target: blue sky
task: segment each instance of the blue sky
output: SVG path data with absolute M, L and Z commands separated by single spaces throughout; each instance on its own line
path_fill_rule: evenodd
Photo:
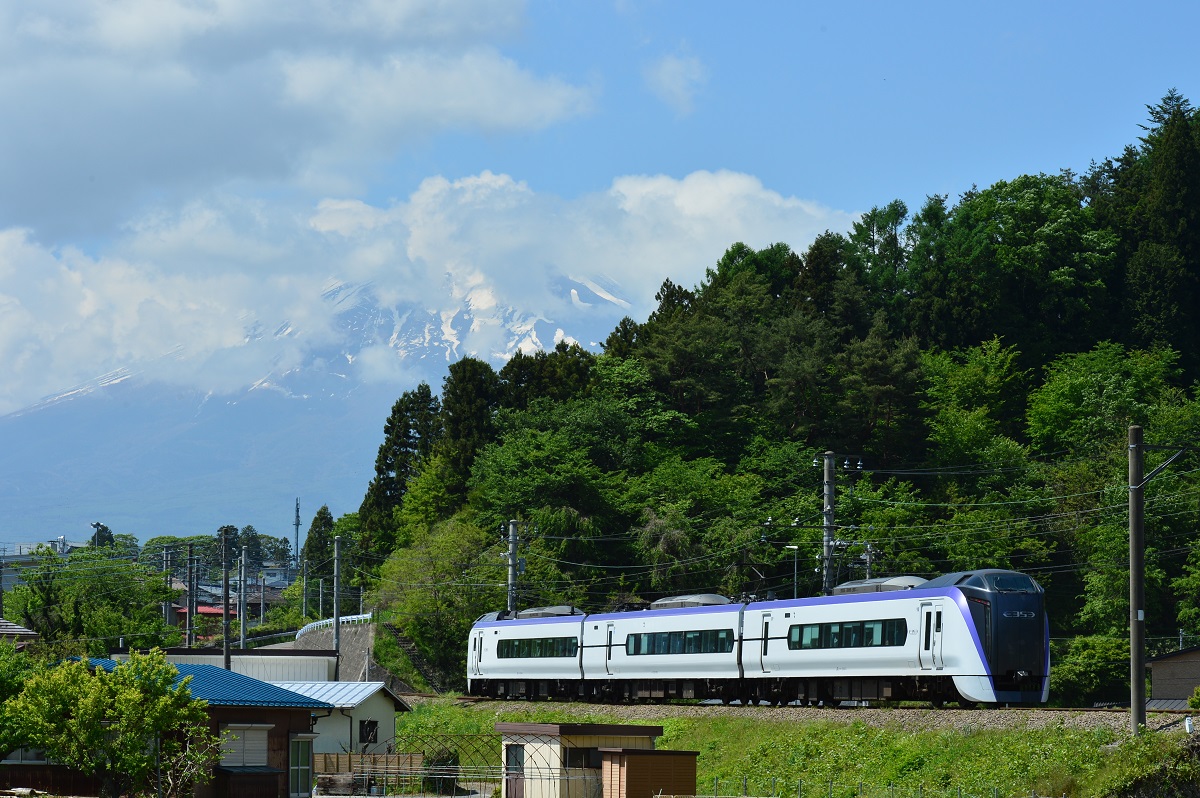
M 434 308 L 519 306 L 589 344 L 623 314 L 644 318 L 664 277 L 693 286 L 733 241 L 760 247 L 781 240 L 801 251 L 824 229 L 846 230 L 856 214 L 899 197 L 914 210 L 931 193 L 951 195 L 1031 171 L 1081 170 L 1135 141 L 1146 109 L 1172 87 L 1200 103 L 1195 40 L 1200 14 L 1193 3 L 879 3 L 551 2 L 392 0 L 50 0 L 0 5 L 0 304 L 0 416 L 107 373 L 130 373 L 219 395 L 244 388 L 340 343 L 325 291 L 337 284 L 371 284 L 385 300 Z M 404 385 L 413 375 L 383 349 L 357 360 L 355 377 Z M 455 352 L 502 358 L 514 342 L 480 335 Z M 567 285 L 597 286 L 610 300 L 589 304 L 570 297 Z M 568 328 L 587 321 L 591 339 Z M 288 331 L 258 339 L 253 330 Z

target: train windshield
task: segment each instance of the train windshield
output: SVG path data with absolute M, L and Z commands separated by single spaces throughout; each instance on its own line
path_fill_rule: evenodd
M 1024 592 L 1028 593 L 1037 592 L 1036 583 L 1029 577 L 1023 574 L 1013 573 L 1006 573 L 1002 574 L 994 574 L 989 576 L 993 589 L 999 592 Z

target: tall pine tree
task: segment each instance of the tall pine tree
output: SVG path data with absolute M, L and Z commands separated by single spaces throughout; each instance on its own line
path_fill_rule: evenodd
M 375 473 L 359 510 L 360 535 L 359 544 L 377 561 L 382 561 L 396 546 L 395 510 L 400 507 L 410 481 L 430 455 L 442 433 L 440 403 L 426 383 L 422 383 L 415 389 L 404 393 L 395 403 L 384 427 L 384 440 L 378 451 L 375 466 Z

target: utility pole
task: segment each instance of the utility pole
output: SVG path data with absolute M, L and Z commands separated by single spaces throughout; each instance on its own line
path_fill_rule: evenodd
M 1144 577 L 1145 485 L 1184 453 L 1195 449 L 1195 445 L 1149 445 L 1144 443 L 1142 427 L 1133 424 L 1128 430 L 1129 529 L 1130 577 L 1130 643 L 1131 709 L 1130 728 L 1133 735 L 1138 735 L 1145 724 L 1145 618 Z M 1144 452 L 1149 449 L 1158 450 L 1177 450 L 1174 454 L 1148 474 L 1144 474 Z
M 295 512 L 294 525 L 295 531 L 294 558 L 297 568 L 299 568 L 300 556 L 299 540 L 300 518 L 300 513 L 299 500 L 297 497 L 295 504 Z
M 195 606 L 196 592 L 194 584 L 194 567 L 193 554 L 194 544 L 188 543 L 187 548 L 187 611 L 185 637 L 185 643 L 188 648 L 193 647 L 195 643 Z
M 1128 431 L 1129 529 L 1130 581 L 1129 586 L 1130 616 L 1131 733 L 1136 736 L 1145 724 L 1144 601 L 1144 474 L 1143 430 L 1140 426 L 1132 425 Z
M 828 596 L 832 594 L 833 581 L 832 564 L 833 544 L 835 529 L 835 477 L 836 473 L 835 464 L 835 453 L 827 450 L 824 454 L 823 485 L 823 536 L 822 559 L 822 590 L 824 595 Z
M 340 536 L 335 536 L 334 541 L 333 603 L 333 647 L 335 654 L 335 676 L 334 681 L 338 681 L 338 674 L 340 662 L 340 608 L 339 603 L 340 595 L 339 591 L 340 573 Z
M 248 546 L 243 546 L 241 552 L 239 567 L 239 619 L 240 639 L 239 648 L 244 650 L 246 646 L 246 616 L 247 606 L 246 583 L 246 563 Z
M 164 546 L 162 554 L 165 583 L 168 594 L 171 588 L 171 574 L 170 570 L 171 566 L 170 552 L 169 548 Z M 163 602 L 163 615 L 164 623 L 170 624 L 171 620 L 170 614 L 171 606 L 171 601 L 168 595 Z
M 229 606 L 229 570 L 227 536 L 226 527 L 222 527 L 221 532 L 222 565 L 223 583 L 223 602 L 222 613 L 223 665 L 226 670 L 231 670 L 230 643 L 229 639 L 230 629 Z
M 509 520 L 508 547 L 507 610 L 510 615 L 516 612 L 517 598 L 517 570 L 518 566 L 517 555 L 518 535 L 517 537 L 518 520 Z

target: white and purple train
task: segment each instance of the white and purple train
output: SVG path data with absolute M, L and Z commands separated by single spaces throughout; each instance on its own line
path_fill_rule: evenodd
M 1043 589 L 1028 575 L 1006 570 L 981 570 L 950 574 L 927 581 L 914 577 L 868 580 L 839 586 L 830 597 L 739 602 L 709 594 L 662 599 L 646 609 L 590 614 L 566 606 L 486 614 L 473 625 L 468 642 L 468 693 L 488 697 L 580 699 L 584 700 L 697 699 L 769 703 L 922 700 L 938 705 L 955 700 L 963 705 L 1046 702 L 1049 688 L 1049 643 Z

